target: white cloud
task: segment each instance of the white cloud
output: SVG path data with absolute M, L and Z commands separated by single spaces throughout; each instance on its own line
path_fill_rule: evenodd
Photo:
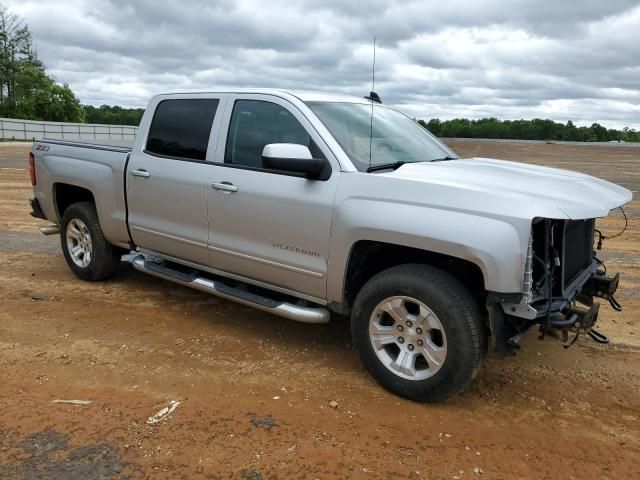
M 640 129 L 640 55 L 636 52 L 640 39 L 640 7 L 637 1 L 618 0 L 542 1 L 452 0 L 447 2 L 415 1 L 336 1 L 244 0 L 234 1 L 75 0 L 55 1 L 23 0 L 9 8 L 25 17 L 35 37 L 41 58 L 58 81 L 68 83 L 84 103 L 143 106 L 154 93 L 188 89 L 210 89 L 219 86 L 269 86 L 328 90 L 364 95 L 370 90 L 372 37 L 378 37 L 376 88 L 386 103 L 396 104 L 417 118 L 483 117 L 514 118 L 541 117 L 586 124 L 597 121 L 611 127 L 631 126 Z

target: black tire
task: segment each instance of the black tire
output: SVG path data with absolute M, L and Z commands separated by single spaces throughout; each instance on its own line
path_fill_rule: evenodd
M 75 275 L 84 280 L 91 281 L 100 281 L 112 277 L 119 265 L 123 250 L 110 244 L 105 238 L 101 229 L 96 209 L 94 203 L 86 201 L 70 205 L 64 212 L 61 223 L 60 234 L 62 250 L 68 265 Z M 75 219 L 80 220 L 86 227 L 91 240 L 90 259 L 86 266 L 78 265 L 72 257 L 67 239 L 67 230 L 70 222 Z
M 352 310 L 351 327 L 353 340 L 365 367 L 380 384 L 393 393 L 412 400 L 423 402 L 438 402 L 463 391 L 474 379 L 482 366 L 487 347 L 487 335 L 478 303 L 460 281 L 446 272 L 430 266 L 418 264 L 405 264 L 385 270 L 371 278 L 358 293 Z M 370 339 L 369 328 L 375 310 L 379 313 L 378 307 L 384 300 L 397 296 L 408 297 L 420 301 L 436 315 L 444 331 L 446 355 L 431 377 L 419 379 L 406 379 L 386 366 L 378 356 Z M 418 347 L 408 345 L 409 341 L 414 342 L 422 337 L 413 336 L 411 340 L 402 338 L 402 344 L 396 343 L 394 349 L 411 348 L 413 355 Z M 427 357 L 423 356 L 424 363 L 428 364 Z M 404 311 L 412 304 L 409 300 Z M 393 330 L 392 335 L 402 335 Z M 409 336 L 409 328 L 405 326 L 406 332 Z M 391 325 L 398 328 L 396 322 Z M 415 327 L 411 334 L 415 334 Z

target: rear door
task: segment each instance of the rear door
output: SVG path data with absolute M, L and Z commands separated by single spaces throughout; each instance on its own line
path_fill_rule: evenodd
M 155 106 L 155 112 L 149 124 L 147 138 L 141 141 L 131 155 L 126 176 L 129 223 L 132 238 L 141 250 L 154 252 L 201 264 L 207 264 L 209 259 L 208 249 L 207 182 L 210 167 L 209 158 L 214 158 L 220 121 L 225 101 L 225 95 L 189 95 L 160 97 Z
M 319 299 L 325 298 L 329 240 L 331 228 L 332 209 L 339 172 L 339 164 L 305 116 L 291 103 L 275 96 L 243 94 L 229 98 L 215 162 L 211 168 L 208 195 L 210 227 L 210 264 L 212 268 L 236 274 Z M 308 146 L 313 156 L 326 158 L 331 163 L 330 174 L 325 180 L 311 180 L 263 168 L 261 157 L 264 146 L 271 143 L 293 143 Z

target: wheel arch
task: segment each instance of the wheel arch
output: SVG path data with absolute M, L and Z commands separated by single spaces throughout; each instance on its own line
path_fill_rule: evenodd
M 102 231 L 109 242 L 124 249 L 131 248 L 130 238 L 127 230 L 125 210 L 112 210 L 111 198 L 105 199 L 105 194 L 95 186 L 95 189 L 87 186 L 62 181 L 53 183 L 52 188 L 52 202 L 58 225 L 60 224 L 65 211 L 71 204 L 88 201 L 94 204 Z
M 53 184 L 53 201 L 56 215 L 60 223 L 66 209 L 72 204 L 85 201 L 89 201 L 95 204 L 95 198 L 93 192 L 87 188 L 67 183 L 57 182 Z
M 445 254 L 408 246 L 378 241 L 366 240 L 361 240 L 352 244 L 343 278 L 341 312 L 346 313 L 350 311 L 357 294 L 367 281 L 377 274 L 387 269 L 398 265 L 415 263 L 429 265 L 439 268 L 453 275 L 480 301 L 484 301 L 486 290 L 483 270 L 480 266 L 468 260 Z

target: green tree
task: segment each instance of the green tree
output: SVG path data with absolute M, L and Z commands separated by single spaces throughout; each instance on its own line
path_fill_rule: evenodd
M 621 133 L 620 140 L 628 142 L 640 142 L 640 132 L 634 131 L 636 130 L 628 127 L 625 127 Z
M 78 100 L 67 84 L 61 85 L 55 83 L 42 69 L 35 66 L 26 66 L 19 71 L 16 77 L 16 87 L 10 101 L 10 112 L 8 116 L 34 120 L 44 120 L 66 122 L 84 122 L 84 111 Z
M 87 123 L 106 124 L 127 125 L 138 126 L 144 112 L 144 108 L 125 108 L 117 106 L 113 106 L 103 105 L 99 107 L 95 107 L 90 105 L 84 105 L 85 115 L 85 119 Z
M 568 120 L 566 124 L 562 133 L 562 140 L 567 141 L 579 141 L 578 131 L 577 129 L 571 120 Z
M 16 88 L 17 78 L 23 68 L 33 65 L 38 65 L 38 62 L 33 45 L 33 41 L 30 32 L 22 19 L 0 4 L 0 106 L 11 105 L 11 100 Z
M 597 123 L 594 123 L 590 128 L 597 141 L 606 141 L 610 140 L 609 135 L 609 134 L 606 128 L 601 125 Z
M 67 84 L 60 85 L 47 75 L 43 64 L 38 60 L 31 34 L 23 19 L 12 13 L 5 7 L 0 4 L 0 115 L 8 117 L 41 120 L 79 122 L 84 121 L 84 112 L 79 101 Z

